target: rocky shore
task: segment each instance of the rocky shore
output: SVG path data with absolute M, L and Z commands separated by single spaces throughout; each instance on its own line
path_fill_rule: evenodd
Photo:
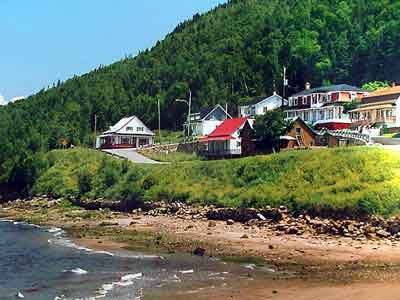
M 347 237 L 360 241 L 368 239 L 372 240 L 381 239 L 388 239 L 392 241 L 400 241 L 400 217 L 386 219 L 382 217 L 372 216 L 361 220 L 351 219 L 338 219 L 313 217 L 307 214 L 293 215 L 284 207 L 274 208 L 268 207 L 263 209 L 241 208 L 216 208 L 212 206 L 204 207 L 195 207 L 180 203 L 175 203 L 169 204 L 162 202 L 158 202 L 146 211 L 141 210 L 134 210 L 135 213 L 143 212 L 148 215 L 153 216 L 170 216 L 188 220 L 197 220 L 226 221 L 228 225 L 232 225 L 236 222 L 242 223 L 249 227 L 254 227 L 265 228 L 274 231 L 277 236 L 284 234 L 301 236 L 306 234 L 309 235 L 327 235 L 339 237 Z M 211 228 L 213 223 L 210 223 Z

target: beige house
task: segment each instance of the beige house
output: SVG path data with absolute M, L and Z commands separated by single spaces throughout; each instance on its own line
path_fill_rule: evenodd
M 353 125 L 369 125 L 380 124 L 389 127 L 400 127 L 400 87 L 393 84 L 392 87 L 380 89 L 362 98 L 361 106 L 349 112 Z

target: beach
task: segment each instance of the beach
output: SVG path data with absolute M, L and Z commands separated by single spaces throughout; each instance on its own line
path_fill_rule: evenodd
M 323 296 L 323 299 L 375 299 L 390 298 L 399 291 L 395 281 L 399 279 L 400 248 L 396 242 L 382 239 L 357 241 L 347 237 L 313 236 L 301 236 L 281 234 L 235 222 L 230 225 L 223 221 L 213 221 L 210 226 L 210 220 L 188 220 L 177 217 L 165 216 L 151 216 L 139 213 L 126 213 L 106 211 L 88 211 L 75 207 L 63 207 L 60 202 L 32 201 L 20 201 L 1 207 L 0 217 L 46 226 L 61 227 L 76 244 L 96 251 L 115 252 L 125 251 L 138 253 L 155 254 L 166 253 L 178 255 L 191 255 L 197 248 L 204 249 L 204 256 L 209 259 L 218 258 L 218 261 L 233 263 L 248 270 L 241 274 L 245 279 L 226 278 L 221 284 L 214 280 L 191 282 L 184 289 L 185 283 L 179 283 L 179 288 L 173 288 L 177 283 L 173 283 L 156 291 L 152 290 L 144 294 L 144 299 L 187 299 L 189 292 L 191 299 L 316 299 Z

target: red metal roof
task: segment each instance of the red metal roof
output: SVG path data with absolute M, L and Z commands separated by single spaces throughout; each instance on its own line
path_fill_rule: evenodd
M 246 116 L 241 118 L 227 119 L 211 133 L 202 140 L 203 141 L 218 140 L 228 140 L 233 139 L 232 134 L 233 134 L 239 129 L 240 129 L 247 120 Z

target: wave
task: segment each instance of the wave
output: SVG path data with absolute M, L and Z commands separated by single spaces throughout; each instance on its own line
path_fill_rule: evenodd
M 129 274 L 122 276 L 120 281 L 116 282 L 103 284 L 102 287 L 95 293 L 97 294 L 95 298 L 97 299 L 104 298 L 113 291 L 115 287 L 125 287 L 129 286 L 134 285 L 134 281 L 143 277 L 143 273 L 138 273 L 134 274 Z M 134 299 L 140 299 L 140 297 L 136 298 Z
M 85 270 L 80 268 L 74 268 L 76 269 L 66 270 L 62 271 L 65 273 L 72 273 L 78 275 L 84 275 L 88 274 L 88 271 Z

